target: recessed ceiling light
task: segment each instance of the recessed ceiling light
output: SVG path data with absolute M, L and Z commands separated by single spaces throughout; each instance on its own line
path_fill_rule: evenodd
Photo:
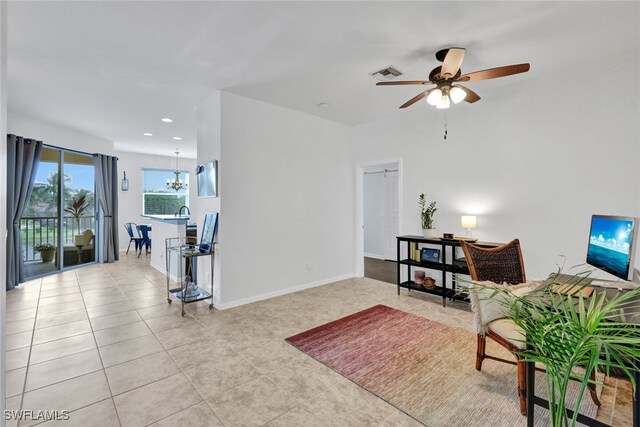
M 149 136 L 149 137 L 154 135 L 151 133 L 143 133 L 144 136 Z
M 161 121 L 168 123 L 174 122 L 173 121 L 173 120 L 169 118 L 162 118 Z
M 180 137 L 173 137 L 173 140 L 182 140 L 182 138 Z
M 323 108 L 328 108 L 329 106 L 329 104 L 325 102 L 322 102 L 318 104 L 318 107 Z

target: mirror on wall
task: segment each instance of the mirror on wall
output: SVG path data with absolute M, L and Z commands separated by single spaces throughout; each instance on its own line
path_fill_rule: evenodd
M 198 198 L 211 197 L 218 197 L 217 172 L 218 167 L 217 160 L 213 160 L 202 165 L 198 165 L 196 169 L 196 173 L 198 189 Z

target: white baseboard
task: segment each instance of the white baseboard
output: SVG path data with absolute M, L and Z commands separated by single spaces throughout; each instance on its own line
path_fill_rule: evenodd
M 382 255 L 370 253 L 365 252 L 364 255 L 365 257 L 374 258 L 376 259 L 385 260 L 385 257 Z
M 224 310 L 272 298 L 320 286 L 356 277 L 354 273 L 351 273 L 317 281 L 279 290 L 241 299 L 224 303 L 214 303 L 215 309 Z
M 150 261 L 150 266 L 162 273 L 166 275 L 165 266 L 163 266 L 161 267 L 154 263 Z M 178 280 L 177 275 L 171 274 L 169 276 L 171 280 L 176 281 Z

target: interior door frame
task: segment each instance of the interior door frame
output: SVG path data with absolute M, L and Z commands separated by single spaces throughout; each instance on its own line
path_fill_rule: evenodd
M 403 175 L 402 158 L 390 158 L 356 163 L 355 190 L 356 201 L 355 218 L 356 229 L 355 234 L 355 277 L 364 277 L 364 176 L 365 168 L 376 166 L 388 165 L 390 163 L 396 163 L 398 166 L 398 230 L 402 232 L 403 204 Z

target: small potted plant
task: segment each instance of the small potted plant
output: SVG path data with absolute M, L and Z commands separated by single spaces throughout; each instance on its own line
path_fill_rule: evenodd
M 434 201 L 428 205 L 427 204 L 426 197 L 424 193 L 419 194 L 419 203 L 421 218 L 423 236 L 426 238 L 434 238 L 436 231 L 433 225 L 434 215 L 437 210 L 436 205 L 436 201 Z
M 43 263 L 47 263 L 53 260 L 56 247 L 55 245 L 48 243 L 42 243 L 35 246 L 34 249 L 41 254 L 41 258 Z

